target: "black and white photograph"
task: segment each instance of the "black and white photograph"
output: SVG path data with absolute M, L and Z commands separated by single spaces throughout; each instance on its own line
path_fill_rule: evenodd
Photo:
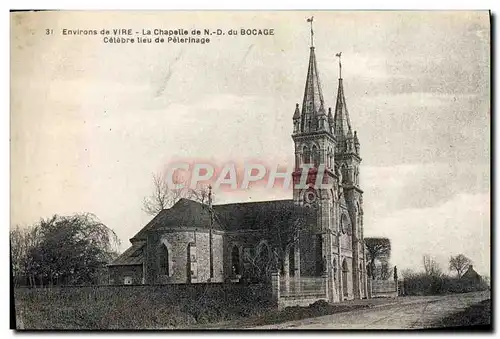
M 285 10 L 281 11 L 49 10 L 10 12 L 10 246 L 11 315 L 15 331 L 218 330 L 274 331 L 279 330 L 411 330 L 492 331 L 491 288 L 491 14 L 488 10 L 392 11 Z

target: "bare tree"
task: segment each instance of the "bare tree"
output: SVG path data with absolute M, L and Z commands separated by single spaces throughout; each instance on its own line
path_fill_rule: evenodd
M 283 267 L 292 246 L 296 244 L 299 238 L 301 232 L 305 230 L 305 226 L 309 220 L 314 219 L 316 210 L 299 206 L 293 206 L 293 208 L 285 208 L 282 206 L 276 205 L 271 208 L 265 208 L 257 213 L 257 217 L 254 222 L 256 224 L 265 225 L 267 238 L 271 249 L 275 268 Z
M 23 281 L 31 286 L 35 286 L 35 277 L 33 273 L 34 264 L 29 255 L 33 249 L 37 247 L 40 241 L 40 229 L 38 226 L 26 227 L 21 228 L 18 224 L 16 227 L 10 230 L 10 245 L 12 268 L 12 274 L 14 278 L 14 282 L 16 286 Z
M 460 278 L 472 262 L 469 258 L 462 254 L 459 254 L 455 256 L 451 256 L 449 262 L 449 270 L 452 271 L 456 271 L 457 273 L 457 277 Z
M 376 263 L 378 261 L 383 262 L 388 264 L 388 261 L 390 257 L 391 249 L 391 244 L 389 238 L 364 238 L 365 244 L 368 254 L 369 265 L 372 279 L 376 279 L 377 275 L 383 275 L 390 276 L 390 272 L 388 270 L 384 273 L 377 274 Z
M 426 254 L 426 255 L 423 256 L 423 262 L 424 270 L 426 275 L 431 276 L 438 277 L 442 275 L 442 271 L 435 259 L 430 256 Z
M 393 274 L 393 268 L 389 267 L 389 263 L 385 261 L 381 263 L 380 276 L 379 274 L 380 280 L 388 280 Z
M 275 268 L 276 261 L 268 246 L 269 245 L 263 245 L 259 248 L 255 248 L 250 252 L 246 252 L 243 259 L 250 267 L 250 272 L 249 276 L 259 282 L 267 282 L 270 278 L 271 274 Z
M 150 195 L 143 199 L 143 211 L 148 214 L 154 216 L 164 209 L 167 209 L 173 206 L 176 202 L 182 198 L 190 199 L 205 204 L 208 202 L 208 186 L 202 185 L 196 189 L 190 189 L 185 181 L 183 187 L 179 189 L 169 187 L 167 182 L 163 176 L 159 174 L 153 174 L 152 178 L 153 184 L 153 189 Z
M 252 222 L 252 228 L 262 228 L 265 235 L 266 242 L 255 248 L 249 253 L 244 253 L 244 260 L 251 268 L 251 276 L 263 281 L 268 280 L 272 272 L 283 267 L 291 249 L 297 242 L 301 231 L 305 230 L 305 226 L 310 219 L 314 219 L 315 210 L 298 206 L 291 208 L 277 203 L 273 205 L 265 204 L 257 205 L 253 214 L 255 216 Z

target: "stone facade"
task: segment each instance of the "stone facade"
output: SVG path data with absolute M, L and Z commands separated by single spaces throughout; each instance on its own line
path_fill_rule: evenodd
M 263 260 L 273 255 L 273 231 L 276 227 L 273 215 L 282 211 L 290 211 L 300 208 L 314 211 L 314 220 L 308 219 L 307 227 L 296 234 L 293 244 L 285 249 L 285 258 L 275 270 L 280 269 L 284 278 L 305 276 L 325 277 L 328 297 L 331 302 L 368 297 L 367 288 L 366 263 L 363 229 L 363 192 L 360 187 L 359 178 L 361 158 L 359 141 L 356 132 L 351 130 L 351 124 L 344 94 L 343 79 L 339 78 L 335 109 L 326 109 L 317 67 L 315 48 L 311 47 L 302 108 L 297 103 L 293 119 L 293 132 L 292 137 L 295 147 L 295 170 L 292 175 L 294 184 L 298 184 L 305 172 L 307 187 L 294 188 L 292 200 L 220 205 L 205 205 L 183 198 L 169 209 L 162 211 L 131 240 L 133 246 L 109 266 L 114 283 L 123 282 L 125 273 L 133 276 L 133 281 L 142 281 L 147 284 L 168 284 L 237 281 L 256 278 L 256 260 Z M 267 277 L 271 280 L 270 272 Z

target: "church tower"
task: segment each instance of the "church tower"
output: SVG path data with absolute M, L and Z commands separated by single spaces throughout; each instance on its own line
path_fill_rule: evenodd
M 317 212 L 317 223 L 310 228 L 306 238 L 301 239 L 301 274 L 318 276 L 326 273 L 330 270 L 332 255 L 331 246 L 334 221 L 332 216 L 334 195 L 338 184 L 338 179 L 334 171 L 334 156 L 336 145 L 334 134 L 334 120 L 331 109 L 326 110 L 312 38 L 312 28 L 311 31 L 311 42 L 307 75 L 301 108 L 297 102 L 293 118 L 293 132 L 292 137 L 295 147 L 295 169 L 292 175 L 294 185 L 293 196 L 295 204 L 314 208 Z
M 340 212 L 347 210 L 350 222 L 352 257 L 352 277 L 353 295 L 356 300 L 366 294 L 366 267 L 364 246 L 363 225 L 363 192 L 360 188 L 359 177 L 359 169 L 361 160 L 360 153 L 360 145 L 356 131 L 352 132 L 350 119 L 345 97 L 342 75 L 341 52 L 336 55 L 339 59 L 339 75 L 338 86 L 333 127 L 336 144 L 334 158 L 335 173 L 339 173 L 340 183 L 342 190 L 339 203 Z M 343 229 L 342 224 L 338 229 Z
M 292 137 L 295 148 L 295 169 L 293 173 L 293 198 L 295 204 L 312 208 L 317 211 L 317 223 L 308 227 L 299 239 L 300 255 L 300 274 L 313 276 L 326 275 L 328 280 L 330 300 L 335 301 L 367 297 L 367 283 L 363 236 L 363 210 L 362 191 L 359 186 L 360 144 L 356 132 L 352 132 L 344 91 L 341 66 L 341 53 L 337 54 L 340 71 L 335 110 L 327 109 L 324 100 L 313 41 L 312 18 L 311 19 L 311 42 L 308 67 L 302 105 L 296 104 L 293 116 L 293 130 Z

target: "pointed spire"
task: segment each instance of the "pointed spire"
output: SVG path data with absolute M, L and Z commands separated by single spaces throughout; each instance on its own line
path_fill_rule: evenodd
M 301 119 L 300 118 L 300 114 L 299 105 L 300 104 L 296 103 L 296 108 L 293 116 L 293 120 Z
M 324 101 L 319 76 L 315 54 L 315 47 L 310 47 L 310 56 L 303 101 L 302 112 L 301 131 L 304 132 L 312 131 L 316 130 L 318 122 L 317 116 L 320 112 L 324 112 Z
M 349 138 L 352 138 L 352 134 L 350 122 L 349 115 L 344 94 L 343 84 L 343 80 L 341 76 L 341 52 L 336 54 L 339 59 L 339 82 L 336 105 L 335 109 L 334 124 L 334 134 L 337 140 L 338 152 L 346 151 L 347 146 L 345 141 Z
M 334 129 L 333 128 L 334 124 L 334 119 L 332 113 L 331 107 L 329 107 L 328 112 L 328 121 L 330 128 Z

